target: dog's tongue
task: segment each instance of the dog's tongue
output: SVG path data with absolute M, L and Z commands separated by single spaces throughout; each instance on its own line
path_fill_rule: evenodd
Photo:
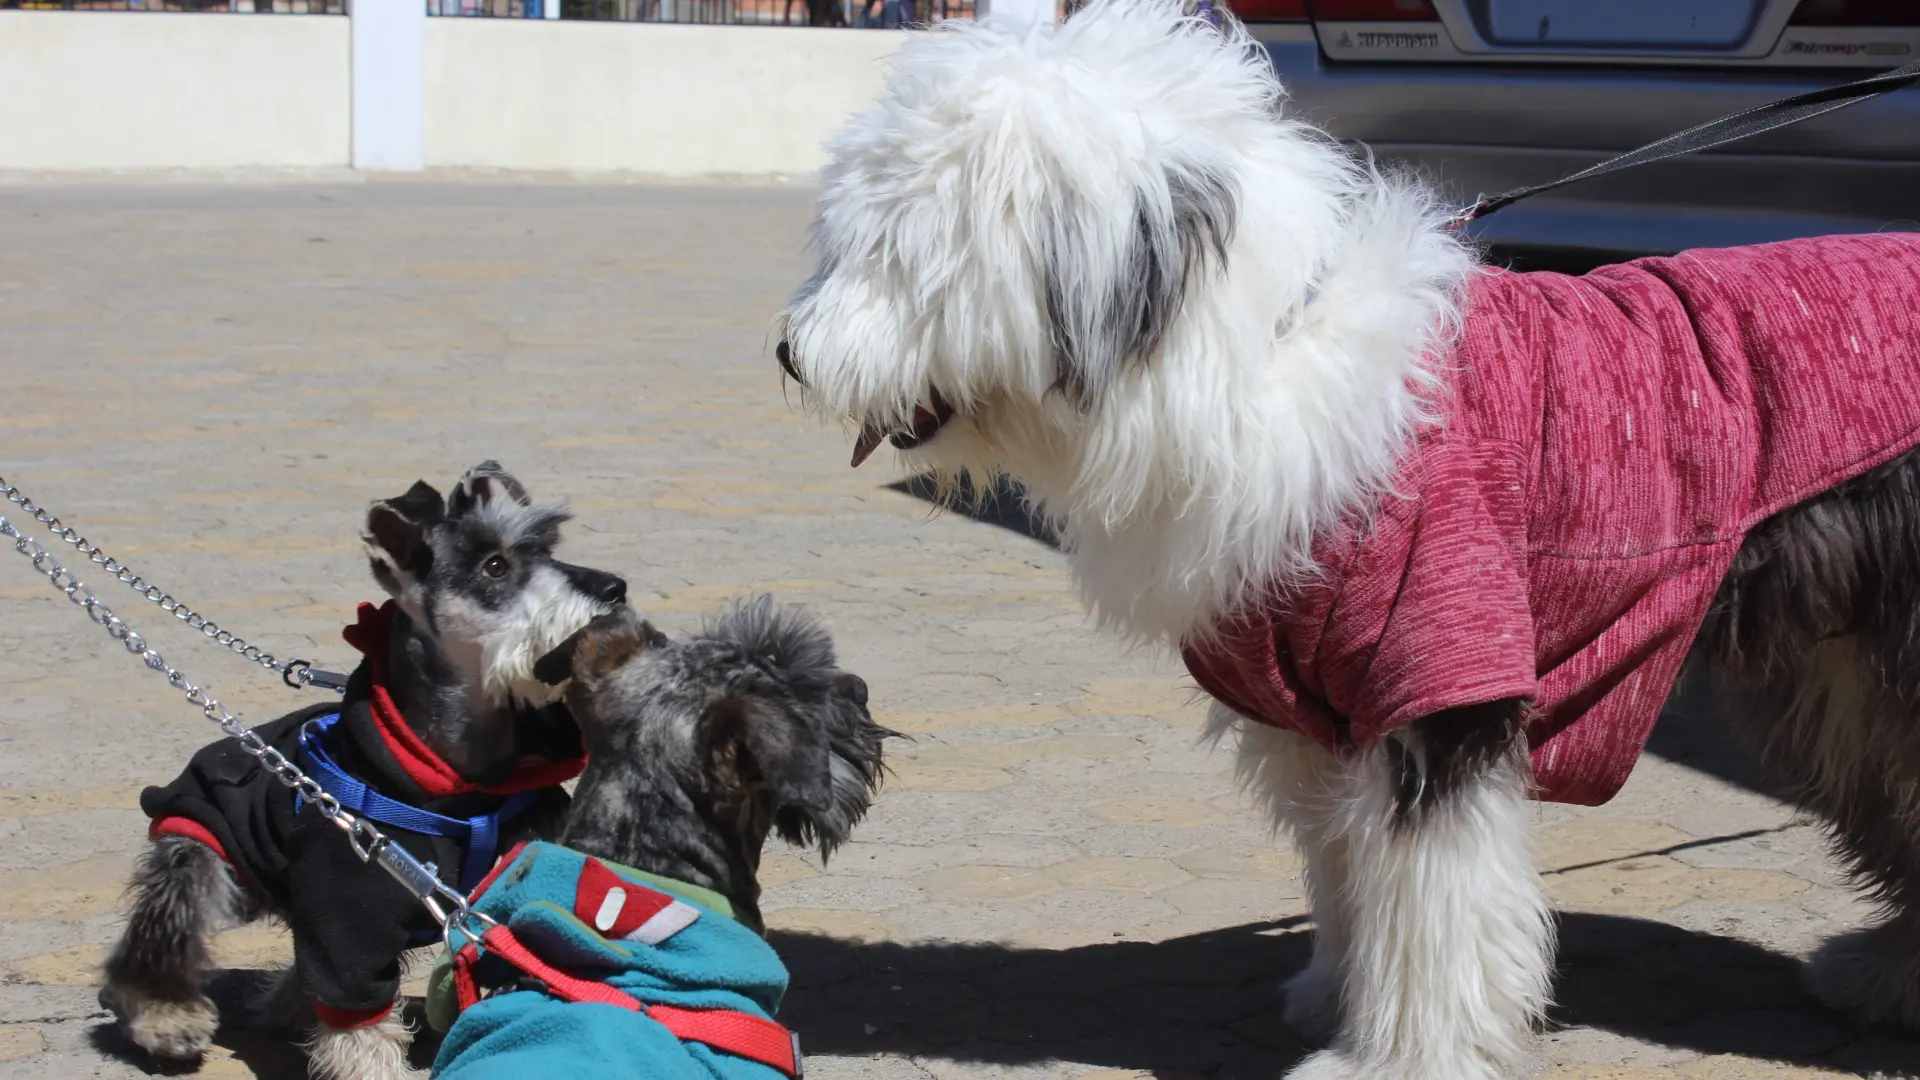
M 857 469 L 870 457 L 887 435 L 887 431 L 876 422 L 870 420 L 861 431 L 853 451 L 851 466 Z
M 904 432 L 889 432 L 875 421 L 868 421 L 857 440 L 852 459 L 852 466 L 858 468 L 877 448 L 882 441 L 890 437 L 897 449 L 912 449 L 937 433 L 945 422 L 945 418 L 952 410 L 942 405 L 942 416 L 923 406 L 916 405 L 910 429 Z

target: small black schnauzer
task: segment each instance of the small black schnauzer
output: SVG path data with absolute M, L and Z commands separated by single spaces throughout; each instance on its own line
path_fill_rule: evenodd
M 555 688 L 534 678 L 533 664 L 596 616 L 623 609 L 627 584 L 616 575 L 560 562 L 553 555 L 567 510 L 533 503 L 519 482 L 490 460 L 467 472 L 447 499 L 424 482 L 369 509 L 364 537 L 374 577 L 394 599 L 380 610 L 366 604 L 346 637 L 365 654 L 339 703 L 311 707 L 256 728 L 262 738 L 454 885 L 464 891 L 515 841 L 553 834 L 569 801 L 561 786 L 583 765 L 579 730 Z M 405 950 L 437 939 L 436 926 L 416 899 L 382 871 L 355 856 L 344 833 L 270 775 L 231 739 L 201 750 L 176 782 L 142 793 L 153 841 L 129 885 L 134 901 L 128 928 L 108 958 L 103 996 L 135 1043 L 161 1059 L 193 1061 L 209 1047 L 220 1019 L 202 984 L 211 966 L 206 939 L 220 928 L 266 915 L 283 920 L 292 931 L 296 961 L 273 992 L 272 1019 L 311 1030 L 311 1071 L 326 1080 L 388 1080 L 408 1075 L 406 1028 L 392 1012 Z

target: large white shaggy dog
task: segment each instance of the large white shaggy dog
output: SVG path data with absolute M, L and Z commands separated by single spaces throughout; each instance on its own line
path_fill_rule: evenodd
M 1887 235 L 1696 253 L 1573 277 L 1483 271 L 1420 183 L 1386 174 L 1286 114 L 1265 54 L 1239 29 L 1184 15 L 1175 0 L 1098 0 L 1059 27 L 948 26 L 906 45 L 880 102 L 835 138 L 814 240 L 821 263 L 787 310 L 778 358 L 813 412 L 857 427 L 856 465 L 885 441 L 939 477 L 1013 475 L 1060 533 L 1083 599 L 1105 626 L 1180 648 L 1215 705 L 1215 731 L 1237 737 L 1242 773 L 1306 853 L 1317 934 L 1312 964 L 1288 983 L 1287 1020 L 1331 1040 L 1291 1074 L 1302 1080 L 1476 1080 L 1519 1071 L 1549 992 L 1553 926 L 1525 842 L 1527 796 L 1599 803 L 1620 787 L 1688 651 L 1787 785 L 1828 822 L 1850 867 L 1887 907 L 1883 923 L 1830 945 L 1814 970 L 1822 995 L 1871 1018 L 1920 1026 L 1920 457 L 1920 237 Z

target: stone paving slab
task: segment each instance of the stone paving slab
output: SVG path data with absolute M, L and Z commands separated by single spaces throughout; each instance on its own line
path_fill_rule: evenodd
M 813 606 L 833 627 L 847 665 L 869 678 L 881 718 L 908 734 L 872 819 L 829 867 L 793 851 L 768 858 L 766 908 L 796 980 L 788 1011 L 822 1080 L 1038 1080 L 1279 1076 L 1307 1047 L 1279 1018 L 1277 980 L 1307 960 L 1309 928 L 1298 863 L 1232 788 L 1223 756 L 1196 745 L 1201 709 L 1170 658 L 1125 650 L 1085 626 L 1056 552 L 1012 514 L 938 517 L 884 466 L 847 469 L 848 440 L 790 413 L 768 356 L 770 320 L 803 271 L 804 188 L 396 183 L 0 188 L 0 471 L 151 578 L 275 652 L 345 663 L 337 628 L 374 592 L 354 540 L 364 506 L 423 477 L 443 485 L 474 460 L 497 456 L 541 494 L 571 499 L 568 557 L 628 574 L 636 603 L 671 630 L 752 587 Z M 1767 795 L 1716 734 L 1676 713 L 1620 799 L 1598 810 L 1540 807 L 1537 855 L 1563 919 L 1558 1005 L 1540 1060 L 1552 1080 L 1719 1080 L 1916 1074 L 1920 1043 L 1824 1012 L 1798 987 L 1795 960 L 1870 913 L 1838 881 L 1815 830 Z M 111 1032 L 94 1000 L 96 966 L 120 924 L 121 883 L 143 839 L 139 786 L 170 777 L 212 729 L 9 553 L 0 567 L 0 1079 L 141 1076 L 148 1066 Z M 261 926 L 223 935 L 218 995 L 236 1018 L 200 1076 L 300 1076 L 300 1054 L 239 1024 L 261 972 L 287 957 L 283 934 Z M 176 662 L 256 720 L 306 701 L 208 647 L 122 590 L 119 608 Z

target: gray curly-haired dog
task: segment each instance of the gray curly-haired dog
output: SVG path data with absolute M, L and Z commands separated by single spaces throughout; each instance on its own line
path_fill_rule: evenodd
M 788 981 L 784 967 L 765 941 L 757 871 L 770 833 L 830 855 L 865 814 L 882 777 L 882 744 L 892 733 L 871 720 L 865 681 L 839 668 L 828 633 L 810 617 L 758 596 L 709 622 L 700 632 L 675 643 L 625 608 L 598 618 L 536 664 L 536 675 L 565 690 L 590 755 L 558 844 L 533 844 L 519 851 L 473 894 L 475 910 L 498 922 L 482 949 L 466 949 L 434 978 L 427 1012 L 435 1026 L 450 1026 L 434 1070 L 444 1080 L 586 1075 L 608 1079 L 704 1074 L 715 1080 L 762 1080 L 778 1073 L 799 1080 L 797 1044 L 773 1019 Z
M 770 832 L 829 857 L 866 813 L 883 774 L 882 744 L 896 734 L 871 720 L 866 682 L 838 668 L 831 637 L 811 616 L 762 596 L 740 603 L 683 641 L 673 642 L 628 608 L 597 617 L 536 665 L 535 676 L 552 683 L 567 681 L 566 699 L 582 732 L 590 764 L 580 779 L 560 844 L 713 890 L 730 899 L 743 923 L 762 929 L 756 877 L 762 846 Z

